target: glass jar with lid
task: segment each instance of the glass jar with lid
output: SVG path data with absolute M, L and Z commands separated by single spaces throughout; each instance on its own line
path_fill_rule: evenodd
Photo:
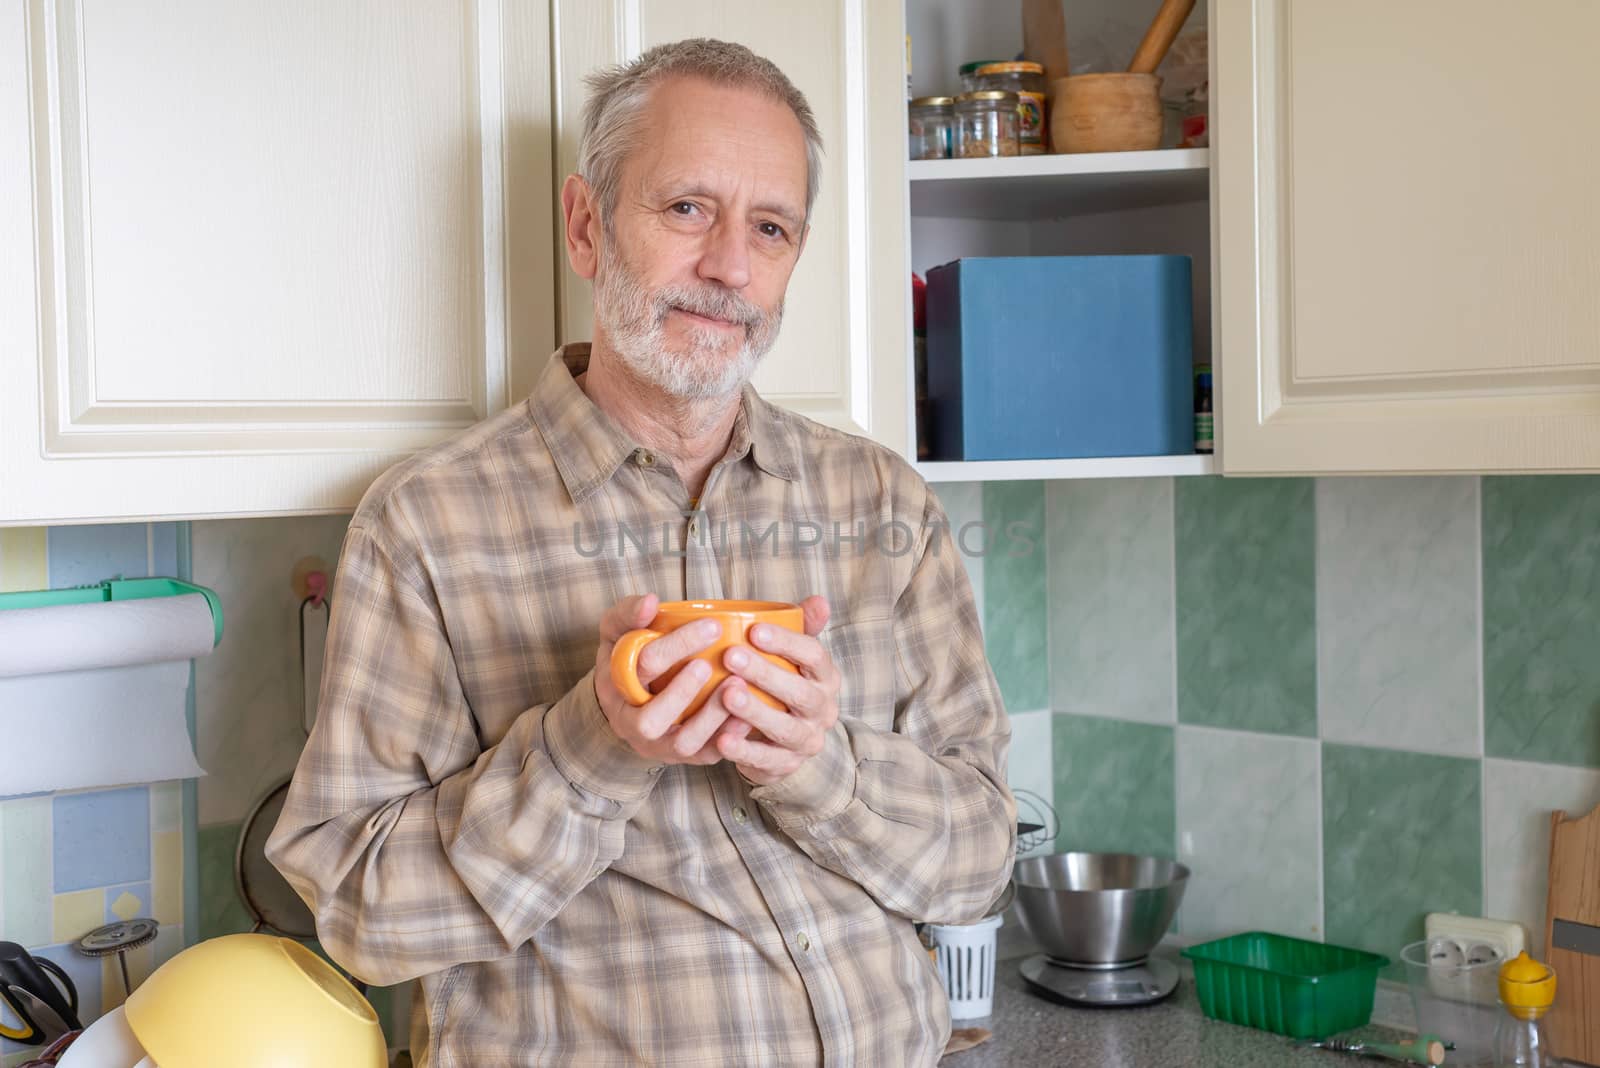
M 956 153 L 960 158 L 977 158 L 1001 156 L 1015 156 L 1019 154 L 1018 129 L 1019 119 L 1017 93 L 990 89 L 961 94 L 956 99 L 957 134 Z
M 976 74 L 979 88 L 985 90 L 1001 90 L 1017 93 L 1019 100 L 1019 138 L 1020 152 L 1025 155 L 1042 154 L 1047 150 L 1048 134 L 1047 117 L 1045 112 L 1047 88 L 1043 65 L 1035 62 L 993 62 L 978 68 Z
M 958 74 L 962 93 L 976 91 L 984 87 L 978 84 L 978 72 L 980 68 L 1002 62 L 999 60 L 989 59 L 971 61 L 961 64 L 958 69 Z
M 928 96 L 911 99 L 909 106 L 909 158 L 913 160 L 942 159 L 949 158 L 954 148 L 956 122 L 953 97 L 945 96 Z

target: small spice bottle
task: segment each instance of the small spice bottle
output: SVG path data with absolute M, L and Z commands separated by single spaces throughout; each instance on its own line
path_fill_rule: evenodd
M 929 96 L 912 99 L 909 105 L 909 158 L 915 160 L 940 159 L 950 158 L 954 147 L 956 122 L 953 98 L 946 96 Z
M 1019 97 L 1019 146 L 1022 155 L 1044 154 L 1047 149 L 1046 82 L 1043 66 L 1038 62 L 996 62 L 978 68 L 976 75 L 980 89 L 1012 91 Z
M 1214 453 L 1214 443 L 1213 382 L 1211 366 L 1207 364 L 1195 365 L 1195 451 L 1201 453 Z
M 1019 119 L 1017 94 L 1007 91 L 981 90 L 962 94 L 956 98 L 957 132 L 957 155 L 962 158 L 977 158 L 1001 156 L 1015 156 L 1019 154 L 1018 131 Z

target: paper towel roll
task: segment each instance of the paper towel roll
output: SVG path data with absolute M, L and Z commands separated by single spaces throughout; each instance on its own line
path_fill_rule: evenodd
M 198 777 L 206 774 L 196 762 L 187 728 L 185 702 L 190 676 L 189 663 L 177 661 L 134 666 L 0 678 L 0 796 L 55 790 L 97 788 Z
M 198 593 L 177 596 L 0 611 L 0 678 L 61 672 L 84 671 L 143 664 L 187 660 L 210 653 L 214 640 L 214 622 L 206 598 Z

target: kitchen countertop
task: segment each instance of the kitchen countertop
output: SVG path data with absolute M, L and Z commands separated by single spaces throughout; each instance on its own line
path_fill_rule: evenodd
M 1191 971 L 1185 967 L 1176 992 L 1162 1002 L 1146 1007 L 1107 1009 L 1078 1008 L 1054 1003 L 1030 992 L 1018 973 L 1019 958 L 998 962 L 994 1011 L 990 1017 L 954 1022 L 955 1027 L 984 1027 L 993 1032 L 993 1037 L 978 1047 L 944 1058 L 940 1068 L 1261 1068 L 1332 1068 L 1387 1063 L 1318 1050 L 1296 1049 L 1286 1037 L 1205 1018 L 1199 1006 Z M 1370 1027 L 1346 1036 L 1398 1041 L 1402 1036 L 1384 1028 Z M 1165 946 L 1156 954 L 1179 960 Z

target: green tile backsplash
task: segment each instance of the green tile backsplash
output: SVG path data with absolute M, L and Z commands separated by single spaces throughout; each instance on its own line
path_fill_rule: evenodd
M 1323 842 L 1327 940 L 1385 954 L 1398 961 L 1400 947 L 1423 937 L 1423 918 L 1427 911 L 1455 911 L 1467 915 L 1482 915 L 1481 761 L 1324 742 L 1322 749 L 1323 801 Z
M 1055 808 L 1061 825 L 1056 844 L 1058 851 L 1135 852 L 1171 858 L 1175 856 L 1174 727 L 1082 716 L 1058 715 L 1054 718 L 1052 748 L 1055 779 Z
M 1585 812 L 1600 796 L 1600 477 L 1467 477 L 1443 478 L 1181 479 L 983 485 L 984 518 L 993 531 L 1047 513 L 1046 552 L 1029 557 L 988 556 L 980 580 L 989 646 L 1012 712 L 1029 712 L 1044 695 L 1053 714 L 1027 720 L 1028 753 L 1011 757 L 1014 786 L 1050 781 L 1061 825 L 1057 849 L 1130 850 L 1178 856 L 1194 871 L 1180 920 L 1186 938 L 1211 938 L 1254 927 L 1366 947 L 1396 959 L 1429 910 L 1449 910 L 1519 920 L 1542 947 L 1549 811 Z
M 200 935 L 202 939 L 250 931 L 254 922 L 238 896 L 234 874 L 235 860 L 240 824 L 228 824 L 199 828 L 199 853 Z
M 1175 508 L 1178 689 L 1178 719 L 1185 723 L 1305 736 L 1317 734 L 1313 483 L 1308 480 L 1187 478 L 1177 480 Z
M 1600 477 L 1486 477 L 1482 483 L 1484 685 L 1485 747 L 1491 756 L 1600 768 L 1600 564 Z

